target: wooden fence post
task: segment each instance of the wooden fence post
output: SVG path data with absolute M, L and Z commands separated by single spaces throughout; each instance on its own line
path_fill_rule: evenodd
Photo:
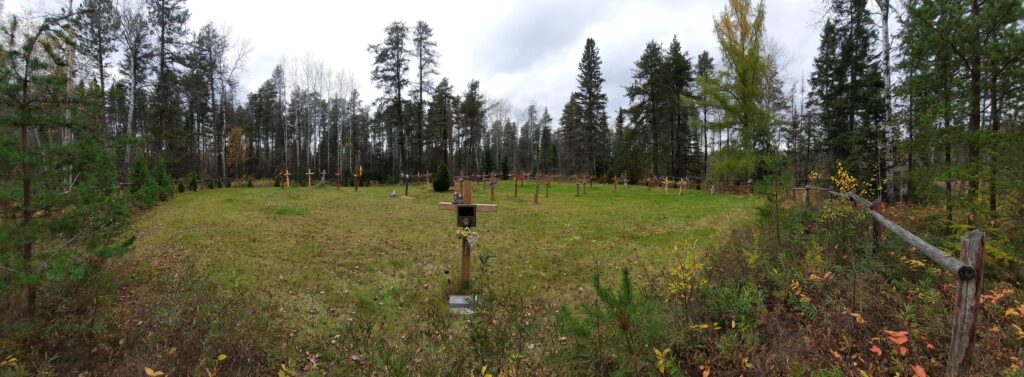
M 802 204 L 806 207 L 810 206 L 812 204 L 810 200 L 810 191 L 809 189 L 806 185 L 803 190 Z
M 882 223 L 872 217 L 872 233 L 873 249 L 876 254 L 880 251 L 880 240 L 883 230 Z M 884 210 L 884 205 L 881 201 L 877 200 L 871 204 L 870 209 L 882 215 Z
M 945 372 L 945 376 L 966 376 L 970 374 L 973 347 L 979 312 L 980 304 L 979 299 L 982 288 L 984 260 L 984 233 L 978 230 L 974 230 L 961 236 L 961 261 L 975 269 L 976 273 L 974 277 L 970 279 L 958 278 L 957 296 L 952 321 L 952 330 L 949 357 Z

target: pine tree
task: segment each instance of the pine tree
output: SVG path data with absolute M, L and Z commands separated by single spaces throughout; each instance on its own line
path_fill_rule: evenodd
M 126 177 L 133 157 L 132 150 L 136 136 L 143 132 L 141 111 L 144 107 L 145 94 L 143 89 L 148 74 L 151 68 L 152 48 L 150 37 L 151 29 L 144 13 L 142 2 L 125 2 L 118 12 L 120 26 L 119 39 L 123 49 L 123 56 L 118 68 L 127 85 L 125 96 L 127 108 L 123 135 L 125 139 L 125 149 L 122 165 L 122 172 Z
M 120 21 L 113 4 L 113 0 L 85 0 L 79 7 L 77 21 L 79 27 L 78 46 L 80 51 L 95 65 L 101 93 L 105 93 L 107 86 L 107 71 L 113 54 L 117 51 L 116 44 L 120 27 Z
M 432 85 L 431 76 L 438 74 L 438 60 L 437 44 L 433 39 L 433 31 L 425 21 L 418 21 L 414 30 L 412 40 L 413 47 L 412 51 L 416 58 L 417 87 L 413 91 L 412 95 L 416 98 L 417 114 L 415 136 L 413 148 L 416 170 L 423 166 L 424 133 L 425 123 L 424 125 L 426 106 L 423 96 L 432 92 Z
M 671 151 L 671 160 L 669 170 L 674 176 L 681 176 L 696 172 L 697 166 L 693 157 L 696 155 L 696 140 L 691 132 L 690 119 L 692 110 L 690 105 L 682 99 L 692 97 L 691 88 L 693 80 L 692 64 L 687 54 L 681 50 L 681 46 L 677 38 L 673 37 L 665 56 L 664 65 L 665 83 L 667 91 L 665 100 L 669 119 L 669 139 Z
M 709 147 L 708 133 L 709 127 L 709 107 L 707 103 L 706 95 L 702 92 L 698 98 L 698 102 L 700 109 L 701 121 L 702 125 L 701 130 L 701 136 L 703 148 L 702 159 L 702 169 L 701 173 L 705 181 L 707 178 Z M 698 78 L 705 81 L 710 79 L 714 69 L 714 62 L 707 51 L 703 51 L 698 57 L 696 68 L 696 74 Z
M 388 127 L 397 131 L 397 156 L 392 173 L 395 177 L 404 171 L 406 141 L 408 140 L 408 130 L 404 121 L 402 92 L 410 83 L 406 76 L 409 69 L 409 57 L 411 52 L 408 46 L 408 29 L 403 22 L 394 22 L 385 29 L 386 37 L 382 43 L 368 46 L 368 50 L 374 57 L 374 66 L 371 72 L 371 79 L 377 88 L 383 91 L 385 100 L 379 104 L 381 109 L 386 109 L 387 119 L 386 123 Z
M 68 9 L 62 9 L 60 13 L 44 16 L 38 24 L 33 25 L 13 16 L 0 27 L 0 33 L 5 39 L 0 46 L 0 76 L 7 78 L 0 88 L 0 105 L 9 113 L 0 119 L 0 167 L 9 176 L 0 181 L 0 192 L 5 193 L 4 201 L 20 214 L 20 221 L 0 221 L 0 250 L 16 250 L 20 253 L 0 253 L 0 264 L 8 274 L 0 277 L 1 292 L 17 292 L 7 286 L 25 288 L 26 311 L 30 317 L 36 310 L 39 285 L 87 279 L 91 268 L 80 261 L 87 255 L 101 259 L 127 251 L 127 244 L 118 244 L 116 235 L 127 218 L 127 208 L 119 195 L 112 147 L 106 143 L 101 106 L 102 92 L 73 85 L 68 59 L 74 54 L 73 40 L 68 33 L 75 15 Z M 7 208 L 0 215 L 8 217 Z
M 149 22 L 152 26 L 155 37 L 156 76 L 152 101 L 153 123 L 149 133 L 153 136 L 151 149 L 167 156 L 171 172 L 180 173 L 184 171 L 187 164 L 187 129 L 181 119 L 181 87 L 179 81 L 179 69 L 176 63 L 180 58 L 188 31 L 186 26 L 190 16 L 184 0 L 146 0 L 149 12 Z

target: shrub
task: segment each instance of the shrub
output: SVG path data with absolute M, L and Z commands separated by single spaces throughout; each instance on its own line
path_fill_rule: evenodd
M 192 192 L 198 191 L 199 185 L 197 175 L 194 173 L 190 175 L 189 187 L 189 190 L 194 191 Z
M 450 178 L 447 167 L 442 163 L 438 168 L 433 180 L 432 184 L 434 191 L 441 192 L 447 191 L 450 186 Z
M 232 180 L 230 179 L 226 179 L 228 180 L 224 180 L 224 187 L 229 188 L 230 188 L 232 184 Z
M 150 171 L 145 157 L 141 156 L 136 156 L 129 173 L 129 192 L 133 202 L 137 205 L 144 207 L 150 206 L 160 199 L 163 190 L 157 183 Z
M 166 200 L 173 194 L 174 190 L 172 179 L 167 170 L 164 159 L 162 157 L 157 159 L 155 167 L 152 173 L 153 176 L 159 189 L 159 199 L 162 201 Z
M 564 307 L 558 311 L 558 333 L 574 340 L 576 347 L 574 359 L 583 367 L 600 368 L 584 374 L 617 375 L 627 375 L 632 374 L 651 375 L 655 373 L 649 360 L 652 347 L 658 349 L 669 344 L 665 319 L 661 317 L 665 311 L 657 305 L 660 301 L 652 297 L 646 297 L 636 291 L 630 277 L 629 269 L 623 268 L 619 289 L 609 289 L 601 285 L 600 276 L 595 274 L 593 284 L 598 300 L 594 303 L 584 305 L 580 310 L 583 318 L 577 318 L 570 309 Z
M 251 177 L 249 177 L 247 183 L 247 187 L 254 187 L 253 180 Z
M 184 184 L 179 182 L 177 186 L 177 190 L 179 193 L 183 193 L 185 191 L 185 187 Z
M 215 182 L 212 179 L 208 181 L 207 186 L 210 189 L 214 189 L 216 186 Z
M 129 180 L 128 184 L 129 192 L 133 194 L 142 190 L 151 179 L 149 167 L 143 156 L 136 156 L 129 171 Z
M 274 178 L 274 187 L 281 187 L 281 182 L 280 175 L 275 175 Z

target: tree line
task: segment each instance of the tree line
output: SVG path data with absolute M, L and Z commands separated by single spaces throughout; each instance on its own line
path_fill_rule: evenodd
M 214 178 L 273 177 L 286 170 L 346 177 L 361 166 L 368 180 L 394 182 L 405 174 L 425 173 L 444 165 L 455 174 L 527 172 L 625 176 L 634 181 L 650 175 L 684 177 L 700 182 L 758 179 L 771 175 L 788 175 L 795 184 L 813 183 L 813 177 L 831 175 L 840 163 L 863 183 L 863 194 L 886 200 L 942 205 L 948 223 L 997 224 L 1004 220 L 1024 230 L 1024 139 L 1021 124 L 1024 42 L 1024 10 L 1018 0 L 824 0 L 821 41 L 809 78 L 788 82 L 781 73 L 786 53 L 772 42 L 764 24 L 768 14 L 763 2 L 732 0 L 713 19 L 719 55 L 704 50 L 692 57 L 675 37 L 666 45 L 650 40 L 632 67 L 625 108 L 609 110 L 600 50 L 594 38 L 584 40 L 576 84 L 556 121 L 544 105 L 515 106 L 500 98 L 487 98 L 482 82 L 472 79 L 460 89 L 441 74 L 439 46 L 427 22 L 387 24 L 381 41 L 366 48 L 374 62 L 370 77 L 382 96 L 364 101 L 348 70 L 335 70 L 312 55 L 283 61 L 260 87 L 240 99 L 238 76 L 249 50 L 248 43 L 211 24 L 189 31 L 185 0 L 86 0 L 43 16 L 4 15 L 0 73 L 0 201 L 2 238 L 31 260 L 33 244 L 72 246 L 84 242 L 105 255 L 113 252 L 104 230 L 123 223 L 127 204 L 120 195 L 135 170 L 151 168 L 162 185 L 191 175 Z

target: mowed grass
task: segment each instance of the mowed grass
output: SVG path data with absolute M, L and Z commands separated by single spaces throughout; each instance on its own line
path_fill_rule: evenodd
M 459 286 L 460 242 L 455 236 L 455 213 L 439 210 L 437 202 L 451 200 L 451 193 L 435 193 L 427 185 L 410 185 L 410 198 L 390 198 L 391 189 L 403 193 L 401 186 L 364 187 L 355 193 L 351 187 L 231 188 L 181 194 L 138 216 L 133 225 L 136 234 L 135 251 L 110 264 L 107 275 L 120 292 L 105 311 L 113 334 L 126 333 L 121 341 L 127 365 L 212 367 L 212 357 L 227 353 L 236 373 L 273 373 L 289 360 L 308 368 L 313 354 L 313 370 L 328 374 L 359 374 L 350 369 L 358 364 L 373 369 L 403 360 L 368 361 L 349 343 L 361 341 L 351 327 L 370 321 L 365 332 L 387 337 L 411 359 L 445 358 L 444 345 L 419 353 L 436 334 L 459 333 L 461 317 L 447 314 L 446 295 L 463 291 Z M 479 243 L 473 252 L 474 293 L 485 289 L 502 292 L 498 297 L 538 309 L 538 321 L 549 327 L 538 334 L 550 336 L 557 308 L 593 299 L 592 278 L 596 272 L 612 278 L 625 266 L 640 280 L 681 264 L 685 253 L 706 253 L 725 241 L 733 229 L 754 218 L 759 199 L 736 195 L 708 195 L 705 191 L 668 192 L 636 186 L 614 192 L 612 185 L 595 185 L 577 198 L 575 184 L 552 184 L 548 198 L 540 185 L 540 204 L 533 204 L 534 185 L 528 183 L 514 198 L 512 182 L 502 181 L 491 201 L 487 185 L 478 185 L 473 202 L 498 204 L 498 212 L 478 214 Z M 473 360 L 457 360 L 455 365 L 475 365 Z M 199 369 L 187 369 L 177 374 L 198 373 Z M 417 332 L 431 335 L 414 338 Z

